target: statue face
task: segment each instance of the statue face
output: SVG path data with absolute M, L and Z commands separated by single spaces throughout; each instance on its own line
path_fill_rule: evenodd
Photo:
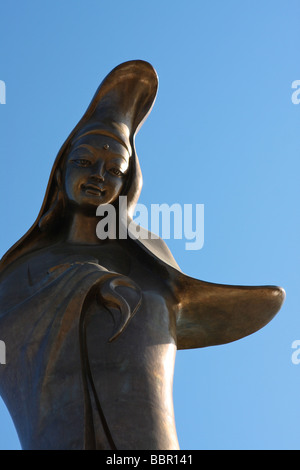
M 129 155 L 126 149 L 120 143 L 109 137 L 94 134 L 90 134 L 78 139 L 71 148 L 65 162 L 64 177 L 65 192 L 69 203 L 76 209 L 85 210 L 92 210 L 94 215 L 96 207 L 102 204 L 107 204 L 112 203 L 117 199 L 121 192 L 125 182 L 129 164 Z

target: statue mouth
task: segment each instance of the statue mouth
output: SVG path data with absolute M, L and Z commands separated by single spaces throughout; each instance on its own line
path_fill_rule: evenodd
M 88 185 L 83 185 L 82 188 L 86 193 L 95 196 L 100 196 L 104 195 L 105 192 L 106 191 L 98 186 L 91 184 L 86 184 Z

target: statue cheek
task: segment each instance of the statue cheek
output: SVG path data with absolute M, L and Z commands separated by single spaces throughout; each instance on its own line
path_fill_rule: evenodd
M 73 197 L 80 192 L 83 181 L 84 180 L 83 175 L 78 172 L 74 171 L 70 171 L 66 172 L 64 184 L 65 191 L 68 197 Z
M 109 178 L 107 182 L 107 190 L 108 188 L 112 195 L 113 194 L 117 196 L 119 195 L 123 187 L 124 183 L 122 179 L 120 178 L 117 179 L 113 178 Z

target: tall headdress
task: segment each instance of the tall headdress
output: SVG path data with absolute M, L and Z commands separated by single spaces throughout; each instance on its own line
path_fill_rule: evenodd
M 135 205 L 139 197 L 142 185 L 142 176 L 138 159 L 135 149 L 135 136 L 150 112 L 156 97 L 158 86 L 158 78 L 155 70 L 148 62 L 140 60 L 124 62 L 112 70 L 101 83 L 85 113 L 68 137 L 60 149 L 53 165 L 42 207 L 35 222 L 29 230 L 2 258 L 0 266 L 0 273 L 9 264 L 18 258 L 38 247 L 45 246 L 51 237 L 51 220 L 47 231 L 40 230 L 41 222 L 57 198 L 57 183 L 55 175 L 57 169 L 61 164 L 65 154 L 73 140 L 89 133 L 105 135 L 115 139 L 126 148 L 131 157 L 129 180 L 127 184 L 127 193 L 128 215 L 132 216 Z

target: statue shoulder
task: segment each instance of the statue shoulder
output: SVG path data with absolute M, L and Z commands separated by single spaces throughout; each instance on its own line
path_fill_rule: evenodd
M 139 226 L 137 231 L 136 228 L 137 226 L 133 223 L 135 235 L 131 234 L 131 238 L 135 239 L 136 242 L 149 254 L 153 256 L 164 263 L 181 272 L 181 270 L 174 257 L 171 251 L 164 240 L 155 234 L 149 231 L 144 228 Z M 138 233 L 138 237 L 134 236 Z

